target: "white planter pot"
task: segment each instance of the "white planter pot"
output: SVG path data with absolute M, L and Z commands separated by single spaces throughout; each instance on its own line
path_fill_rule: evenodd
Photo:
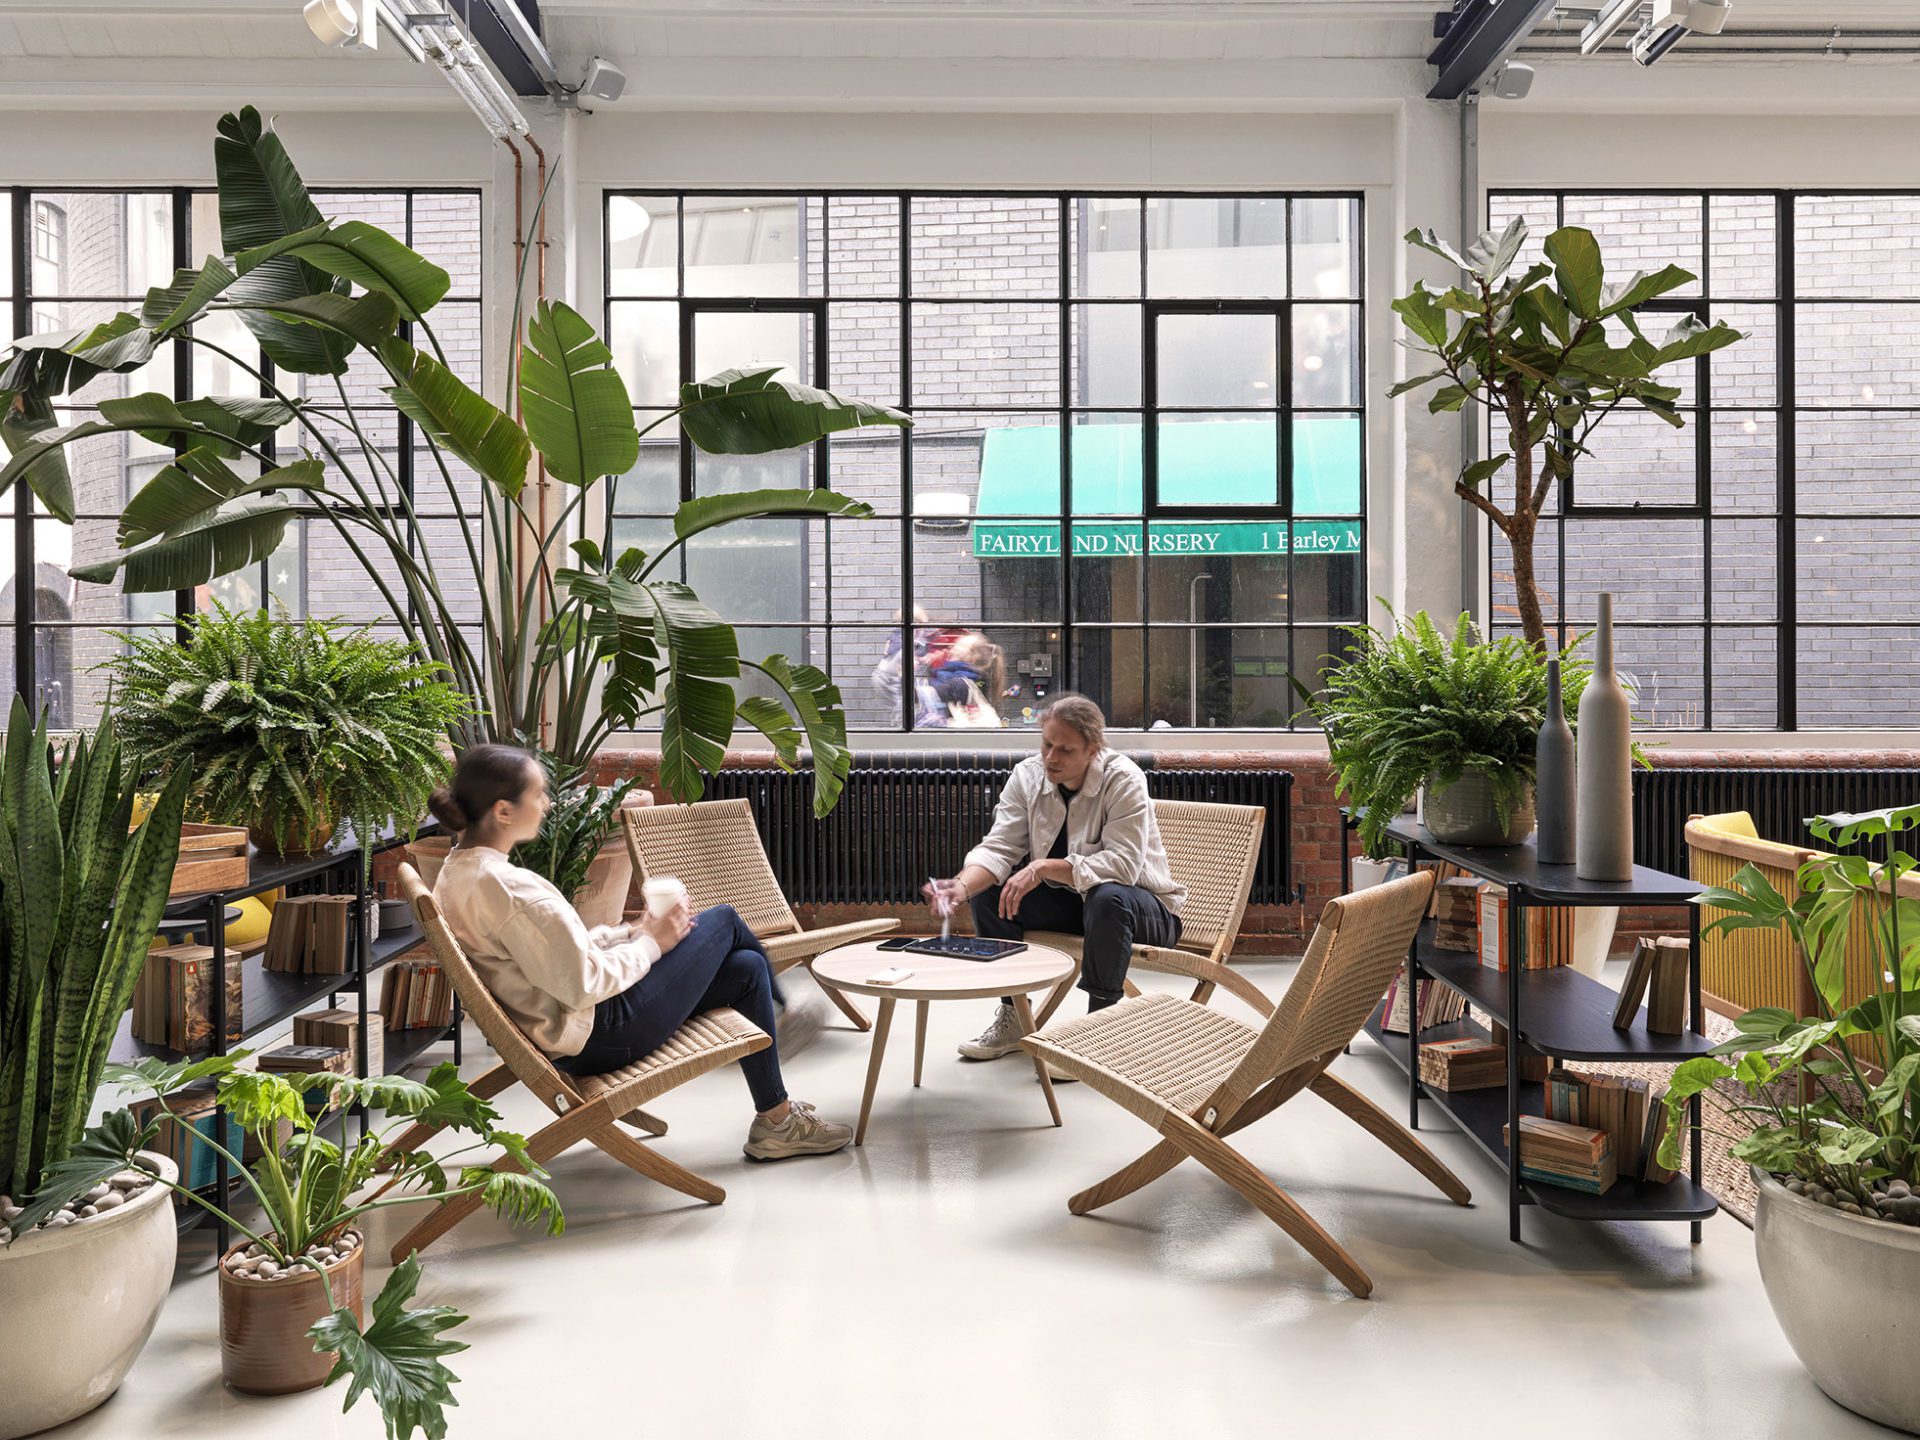
M 1385 883 L 1390 871 L 1391 862 L 1372 859 L 1362 856 L 1350 861 L 1352 890 L 1356 892 Z
M 1819 1387 L 1839 1404 L 1871 1419 L 1911 1433 L 1920 1433 L 1920 1367 L 1913 1362 L 1917 1329 L 1913 1298 L 1920 1293 L 1920 1229 L 1855 1217 L 1796 1195 L 1757 1167 L 1752 1170 L 1759 1193 L 1754 1233 L 1760 1271 L 1769 1302 L 1792 1348 Z
M 57 1425 L 92 1410 L 113 1395 L 150 1336 L 173 1279 L 178 1236 L 169 1191 L 157 1182 L 114 1211 L 55 1230 L 33 1232 L 0 1251 L 0 1408 L 0 1440 L 8 1440 Z M 170 1180 L 177 1176 L 176 1166 L 166 1156 L 142 1151 L 143 1162 Z M 126 1429 L 139 1429 L 130 1416 Z

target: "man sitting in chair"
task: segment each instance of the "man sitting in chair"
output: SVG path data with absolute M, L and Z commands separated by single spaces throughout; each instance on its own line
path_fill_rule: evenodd
M 976 934 L 1019 941 L 1029 929 L 1084 935 L 1079 988 L 1088 993 L 1090 1012 L 1119 1002 L 1134 945 L 1169 947 L 1178 942 L 1185 888 L 1174 881 L 1140 767 L 1106 746 L 1104 715 L 1090 699 L 1070 694 L 1053 698 L 1041 711 L 1041 753 L 1019 762 L 1002 792 L 990 832 L 967 856 L 958 875 L 925 886 L 929 908 L 940 919 L 970 900 Z M 1003 999 L 988 1029 L 958 1047 L 962 1057 L 990 1061 L 1019 1050 L 1019 1026 L 1011 1002 Z

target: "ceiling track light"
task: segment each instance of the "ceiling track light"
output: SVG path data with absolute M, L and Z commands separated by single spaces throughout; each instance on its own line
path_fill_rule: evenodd
M 324 44 L 336 48 L 377 50 L 382 28 L 417 63 L 424 59 L 423 51 L 406 28 L 403 11 L 396 10 L 388 0 L 308 0 L 303 7 L 303 15 L 312 34 Z

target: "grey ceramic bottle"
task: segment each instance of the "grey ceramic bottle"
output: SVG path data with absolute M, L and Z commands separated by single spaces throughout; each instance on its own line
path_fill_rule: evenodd
M 1615 669 L 1613 634 L 1613 595 L 1600 594 L 1595 669 L 1581 696 L 1578 712 L 1578 742 L 1576 768 L 1576 875 L 1582 879 L 1613 882 L 1630 881 L 1633 866 L 1630 706 Z
M 1545 715 L 1536 741 L 1537 853 L 1542 864 L 1573 864 L 1576 851 L 1576 794 L 1574 734 L 1565 717 L 1560 662 L 1557 658 L 1548 660 L 1548 689 Z

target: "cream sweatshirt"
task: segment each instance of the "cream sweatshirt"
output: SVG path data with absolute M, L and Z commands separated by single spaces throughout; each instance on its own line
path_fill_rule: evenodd
M 493 996 L 535 1044 L 551 1057 L 578 1055 L 589 1037 L 596 1003 L 625 991 L 644 977 L 661 952 L 649 937 L 613 927 L 596 927 L 591 933 L 555 886 L 493 847 L 455 847 L 444 864 L 434 886 L 434 898 L 458 942 Z

